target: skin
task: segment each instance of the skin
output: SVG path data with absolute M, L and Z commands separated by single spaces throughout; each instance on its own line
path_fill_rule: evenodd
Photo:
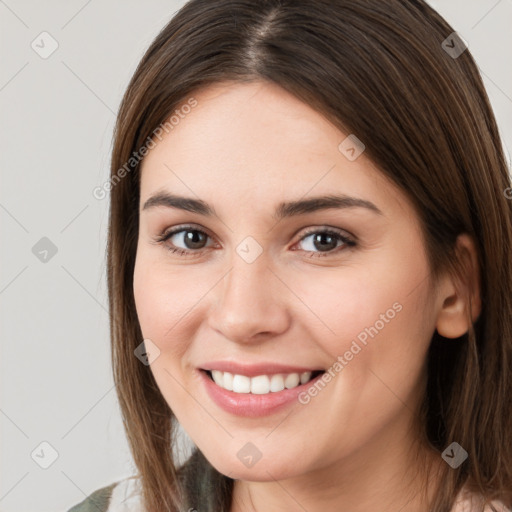
M 473 271 L 467 281 L 458 282 L 446 274 L 432 284 L 418 215 L 404 193 L 385 178 L 364 153 L 352 162 L 337 147 L 347 137 L 317 112 L 274 84 L 256 82 L 247 84 L 216 84 L 193 95 L 199 103 L 148 154 L 142 164 L 139 235 L 133 285 L 138 316 L 143 335 L 158 346 L 160 353 L 150 367 L 163 396 L 189 436 L 218 471 L 235 479 L 232 512 L 277 510 L 340 511 L 394 510 L 428 511 L 427 504 L 419 492 L 425 480 L 420 470 L 431 460 L 433 469 L 444 463 L 438 454 L 420 447 L 418 460 L 412 454 L 418 435 L 414 427 L 426 377 L 426 352 L 435 329 L 450 339 L 468 331 L 466 294 L 473 294 L 473 320 L 479 311 L 475 248 L 469 236 L 459 236 L 459 244 Z M 307 405 L 296 403 L 279 413 L 259 418 L 243 418 L 227 413 L 210 400 L 196 372 L 201 363 L 219 359 L 252 362 L 270 361 L 327 369 L 348 350 L 357 335 L 372 325 L 396 302 L 403 307 Z M 337 192 L 371 201 L 381 210 L 382 216 L 363 208 L 329 209 L 276 221 L 272 216 L 277 203 Z M 145 200 L 161 190 L 206 201 L 218 214 L 210 217 L 163 206 L 142 210 Z M 187 245 L 183 231 L 162 244 L 154 243 L 157 236 L 184 223 L 207 233 L 202 247 Z M 354 248 L 337 239 L 325 252 L 305 230 L 315 228 L 321 234 L 326 227 L 334 228 L 356 240 Z M 254 237 L 264 252 L 250 264 L 238 255 L 235 248 L 248 236 Z M 247 442 L 255 444 L 263 457 L 248 469 L 236 455 Z M 191 254 L 183 257 L 168 250 L 173 244 Z

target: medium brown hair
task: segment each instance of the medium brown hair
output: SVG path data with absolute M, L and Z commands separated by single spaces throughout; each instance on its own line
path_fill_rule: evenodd
M 468 452 L 469 458 L 455 470 L 446 464 L 430 511 L 449 512 L 455 496 L 465 483 L 488 500 L 501 499 L 508 508 L 512 504 L 512 203 L 503 193 L 511 184 L 495 119 L 475 62 L 467 49 L 455 58 L 441 45 L 454 31 L 446 21 L 422 0 L 192 0 L 183 6 L 157 36 L 139 63 L 122 100 L 115 130 L 111 166 L 110 211 L 107 258 L 113 373 L 128 442 L 142 481 L 144 505 L 147 512 L 178 511 L 191 507 L 218 512 L 230 510 L 233 480 L 217 472 L 197 449 L 187 464 L 179 469 L 175 460 L 176 420 L 157 386 L 150 369 L 134 356 L 134 350 L 143 340 L 133 297 L 133 276 L 138 236 L 140 188 L 140 159 L 133 156 L 154 138 L 154 131 L 198 91 L 212 83 L 263 80 L 275 83 L 325 116 L 345 134 L 354 134 L 366 145 L 365 155 L 410 198 L 421 221 L 433 279 L 443 271 L 465 273 L 454 250 L 457 234 L 468 233 L 475 241 L 478 254 L 482 304 L 481 314 L 467 334 L 455 340 L 445 340 L 436 331 L 429 348 L 427 388 L 421 408 L 421 439 L 440 453 L 454 440 Z

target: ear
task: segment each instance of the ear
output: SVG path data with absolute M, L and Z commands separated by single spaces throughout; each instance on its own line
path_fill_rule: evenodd
M 436 326 L 437 332 L 442 336 L 448 338 L 457 338 L 467 333 L 472 322 L 476 321 L 481 311 L 480 280 L 477 251 L 473 239 L 468 235 L 464 233 L 457 238 L 456 245 L 456 253 L 460 259 L 465 273 L 462 277 L 446 275 L 442 278 L 439 288 L 439 299 L 440 303 Z

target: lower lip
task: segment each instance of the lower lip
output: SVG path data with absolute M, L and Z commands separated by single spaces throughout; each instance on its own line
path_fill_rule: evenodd
M 210 397 L 216 404 L 227 412 L 238 416 L 249 417 L 257 417 L 266 416 L 277 412 L 294 402 L 298 402 L 298 396 L 301 392 L 305 391 L 319 379 L 321 378 L 323 374 L 319 375 L 305 384 L 289 389 L 277 392 L 271 392 L 267 394 L 237 393 L 226 390 L 217 385 L 204 370 L 198 370 Z

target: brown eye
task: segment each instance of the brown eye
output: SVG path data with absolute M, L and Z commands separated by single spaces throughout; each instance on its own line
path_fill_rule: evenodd
M 308 239 L 312 239 L 303 245 L 303 250 L 307 252 L 312 252 L 312 257 L 320 257 L 332 254 L 340 251 L 334 250 L 347 246 L 352 247 L 356 245 L 355 242 L 340 232 L 329 229 L 317 229 L 307 233 L 301 238 L 300 242 L 303 242 Z M 317 254 L 319 253 L 326 253 L 324 254 Z
M 203 248 L 208 236 L 204 233 L 198 230 L 191 230 L 187 229 L 177 233 L 184 233 L 183 241 L 187 249 L 199 249 Z
M 181 254 L 186 254 L 200 251 L 200 250 L 205 248 L 209 235 L 203 231 L 190 226 L 181 226 L 163 235 L 157 239 L 157 242 L 166 244 L 171 252 Z

